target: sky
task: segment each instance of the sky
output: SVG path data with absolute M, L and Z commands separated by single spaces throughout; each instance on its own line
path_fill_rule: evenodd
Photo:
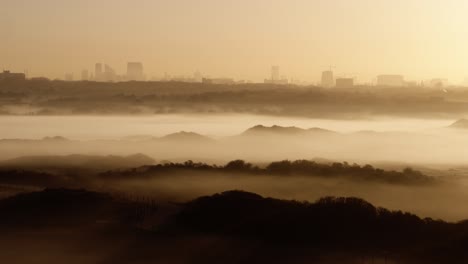
M 371 82 L 379 74 L 404 74 L 408 80 L 421 80 L 435 78 L 446 78 L 455 83 L 468 78 L 468 1 L 463 0 L 235 0 L 16 0 L 0 0 L 0 68 L 21 72 L 27 69 L 30 76 L 46 76 L 52 78 L 63 78 L 65 73 L 73 72 L 76 80 L 83 69 L 92 70 L 96 62 L 108 63 L 119 73 L 125 73 L 127 61 L 141 61 L 148 76 L 162 77 L 165 72 L 172 75 L 191 75 L 198 70 L 206 76 L 261 81 L 269 76 L 271 65 L 280 65 L 281 75 L 310 82 L 319 80 L 321 72 L 332 66 L 336 76 L 352 77 L 361 82 Z

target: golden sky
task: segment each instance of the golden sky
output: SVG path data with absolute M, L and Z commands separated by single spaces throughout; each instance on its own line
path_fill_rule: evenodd
M 99 61 L 111 65 L 120 73 L 124 73 L 127 61 L 142 61 L 148 76 L 161 76 L 166 72 L 172 75 L 192 75 L 196 70 L 213 77 L 227 76 L 255 81 L 259 81 L 268 76 L 271 65 L 280 65 L 282 75 L 307 81 L 318 81 L 321 71 L 333 64 L 337 75 L 355 77 L 362 82 L 369 82 L 379 73 L 402 73 L 409 79 L 449 78 L 453 82 L 461 82 L 468 74 L 468 1 L 462 0 L 182 0 L 0 0 L 0 67 L 18 71 L 29 70 L 31 76 L 63 77 L 66 72 L 74 72 L 76 79 L 82 69 L 92 70 L 94 63 Z

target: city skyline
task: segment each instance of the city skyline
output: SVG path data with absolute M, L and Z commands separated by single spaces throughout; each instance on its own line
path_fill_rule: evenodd
M 371 82 L 378 74 L 401 74 L 414 81 L 435 78 L 446 78 L 456 83 L 463 81 L 468 75 L 465 63 L 468 59 L 466 30 L 468 2 L 460 0 L 438 1 L 434 0 L 386 1 L 370 1 L 364 0 L 348 1 L 338 0 L 328 1 L 318 0 L 268 1 L 264 0 L 231 2 L 226 0 L 184 1 L 153 1 L 143 0 L 137 5 L 125 0 L 96 2 L 88 0 L 69 2 L 50 0 L 39 1 L 23 0 L 2 3 L 0 30 L 3 34 L 0 56 L 0 67 L 17 72 L 28 70 L 31 76 L 46 76 L 50 78 L 63 78 L 65 73 L 73 72 L 75 77 L 80 76 L 80 72 L 98 60 L 113 66 L 116 72 L 125 72 L 126 61 L 143 61 L 148 76 L 161 76 L 166 72 L 176 75 L 188 75 L 197 70 L 216 77 L 229 76 L 261 83 L 269 73 L 269 65 L 281 65 L 284 74 L 290 78 L 319 83 L 321 71 L 331 64 L 337 67 L 336 73 L 355 77 L 362 82 Z
M 422 80 L 415 80 L 407 79 L 404 75 L 396 74 L 380 74 L 374 77 L 371 82 L 362 82 L 353 76 L 348 76 L 345 74 L 335 74 L 331 67 L 327 70 L 321 72 L 321 79 L 316 82 L 310 82 L 281 75 L 280 66 L 276 65 L 271 66 L 270 71 L 270 75 L 262 81 L 254 81 L 242 79 L 235 79 L 228 76 L 220 77 L 213 77 L 209 75 L 204 75 L 198 70 L 191 75 L 170 75 L 166 71 L 162 77 L 152 76 L 148 78 L 144 70 L 143 62 L 128 62 L 126 73 L 120 74 L 112 67 L 105 63 L 97 62 L 94 66 L 94 70 L 83 69 L 79 78 L 75 80 L 73 72 L 66 72 L 63 78 L 50 79 L 44 76 L 28 76 L 28 71 L 16 73 L 4 69 L 0 74 L 0 80 L 13 78 L 22 80 L 31 79 L 41 79 L 71 81 L 119 82 L 128 82 L 135 81 L 144 82 L 148 81 L 177 82 L 215 84 L 228 84 L 228 85 L 249 83 L 256 84 L 288 85 L 309 86 L 311 85 L 326 88 L 349 88 L 355 86 L 400 87 L 413 87 L 417 86 L 428 87 L 446 87 L 450 86 L 459 87 L 468 87 L 468 78 L 459 83 L 454 83 L 445 78 L 434 78 Z
M 316 85 L 326 87 L 335 87 L 334 82 L 337 79 L 353 79 L 354 84 L 367 85 L 380 85 L 388 83 L 388 86 L 406 86 L 407 83 L 425 83 L 438 82 L 442 81 L 445 85 L 464 86 L 468 86 L 468 77 L 458 80 L 450 79 L 440 75 L 436 75 L 421 79 L 417 79 L 400 72 L 381 72 L 369 77 L 369 79 L 359 79 L 360 74 L 355 72 L 351 73 L 342 72 L 332 70 L 338 68 L 335 66 L 329 66 L 329 68 L 315 73 L 316 78 L 312 79 L 301 79 L 291 75 L 286 75 L 280 70 L 284 69 L 278 65 L 274 65 L 270 66 L 270 70 L 266 72 L 263 79 L 253 80 L 241 77 L 237 78 L 227 75 L 222 75 L 218 76 L 205 73 L 202 76 L 198 68 L 189 73 L 170 73 L 166 71 L 155 73 L 148 73 L 143 71 L 144 62 L 128 61 L 123 63 L 125 68 L 122 69 L 122 65 L 118 66 L 119 71 L 109 64 L 100 62 L 93 63 L 93 68 L 85 67 L 78 71 L 64 71 L 62 74 L 55 77 L 44 75 L 39 75 L 31 74 L 29 69 L 15 71 L 10 68 L 3 67 L 3 71 L 7 71 L 23 73 L 29 78 L 40 78 L 44 77 L 53 80 L 66 80 L 70 81 L 77 80 L 116 81 L 154 81 L 196 79 L 201 82 L 202 77 L 220 79 L 230 79 L 253 83 L 292 84 Z M 96 77 L 96 66 L 101 63 L 102 71 L 107 73 L 107 77 L 103 79 Z M 324 78 L 328 79 L 324 84 Z M 382 82 L 381 78 L 387 79 Z M 333 85 L 330 83 L 333 79 Z M 78 75 L 77 79 L 73 78 Z M 197 77 L 194 75 L 201 75 Z
M 424 78 L 416 78 L 401 72 L 378 72 L 374 75 L 370 75 L 364 80 L 359 73 L 354 72 L 350 73 L 342 71 L 334 71 L 324 68 L 316 72 L 311 73 L 311 78 L 302 79 L 293 74 L 281 74 L 279 81 L 288 81 L 295 80 L 311 84 L 323 84 L 323 73 L 331 71 L 335 78 L 351 78 L 358 83 L 365 84 L 379 84 L 379 77 L 385 76 L 404 77 L 406 81 L 417 82 L 425 82 L 437 79 L 445 80 L 453 85 L 468 84 L 468 75 L 459 79 L 450 79 L 443 75 L 438 75 L 428 76 Z M 87 72 L 88 78 L 95 73 L 94 66 L 84 67 L 75 71 L 68 71 L 65 69 L 61 74 L 53 75 L 43 75 L 39 74 L 27 67 L 18 67 L 14 68 L 3 66 L 1 70 L 14 72 L 25 73 L 28 78 L 33 78 L 44 77 L 50 79 L 64 80 L 66 75 L 79 76 L 72 80 L 84 80 L 83 75 Z M 170 72 L 162 70 L 161 72 L 153 72 L 149 73 L 145 72 L 144 78 L 136 78 L 135 81 L 164 80 L 168 76 L 176 78 L 182 78 L 191 77 L 195 74 L 200 72 L 198 67 L 191 71 L 185 72 Z M 233 75 L 238 77 L 233 79 L 244 80 L 255 83 L 262 83 L 266 80 L 272 79 L 271 67 L 279 67 L 276 64 L 275 66 L 267 66 L 263 77 L 256 79 L 252 79 L 244 78 L 240 75 Z M 128 64 L 133 62 L 126 62 L 114 68 L 111 64 L 105 63 L 100 63 L 112 68 L 115 74 L 122 77 L 127 76 L 128 72 Z M 230 78 L 234 76 L 225 74 L 216 75 L 206 72 L 204 76 L 208 77 L 225 78 Z M 92 63 L 89 65 L 94 65 L 97 63 Z M 268 67 L 270 67 L 270 71 L 268 71 Z M 331 85 L 323 85 L 328 87 Z

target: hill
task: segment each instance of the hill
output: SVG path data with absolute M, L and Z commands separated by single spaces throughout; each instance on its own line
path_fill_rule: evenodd
M 181 131 L 179 132 L 170 134 L 159 138 L 160 140 L 168 142 L 181 142 L 188 143 L 186 142 L 201 143 L 205 143 L 213 141 L 214 140 L 210 138 L 197 133 L 191 132 Z
M 15 196 L 0 200 L 0 213 L 2 217 L 0 220 L 0 228 L 27 227 L 37 227 L 81 226 L 95 225 L 101 223 L 113 224 L 117 223 L 122 224 L 130 224 L 138 219 L 136 214 L 138 209 L 147 206 L 148 210 L 155 211 L 156 207 L 152 205 L 135 202 L 129 200 L 119 199 L 105 193 L 94 192 L 81 189 L 46 189 L 42 191 L 19 194 Z
M 450 125 L 451 126 L 447 126 L 450 128 L 461 129 L 468 129 L 468 119 L 460 119 L 458 120 Z
M 313 128 L 307 129 L 299 128 L 294 126 L 286 127 L 275 125 L 269 127 L 261 125 L 257 125 L 246 130 L 240 135 L 267 135 L 265 134 L 274 135 L 281 135 L 285 136 L 292 135 L 290 136 L 299 135 L 311 135 L 315 133 L 324 134 L 337 133 L 333 131 L 320 128 Z
M 21 235 L 24 230 L 42 231 L 33 239 L 29 238 L 35 232 L 28 232 L 28 238 L 21 243 L 22 249 L 27 250 L 51 235 L 60 227 L 74 232 L 67 231 L 63 236 L 55 236 L 54 245 L 69 242 L 69 235 L 84 237 L 83 233 L 92 240 L 83 240 L 88 244 L 94 241 L 128 241 L 106 256 L 107 263 L 284 263 L 289 259 L 297 263 L 406 263 L 418 264 L 467 263 L 468 222 L 452 223 L 427 218 L 423 219 L 410 213 L 398 211 L 391 211 L 373 205 L 364 200 L 353 197 L 325 197 L 313 202 L 266 198 L 254 193 L 236 190 L 200 197 L 180 205 L 174 213 L 166 215 L 161 219 L 152 217 L 159 214 L 159 207 L 152 201 L 138 202 L 104 193 L 72 189 L 46 189 L 42 191 L 20 194 L 0 201 L 0 229 L 7 234 Z M 105 247 L 93 242 L 93 251 L 97 253 Z M 150 229 L 139 228 L 141 221 L 149 221 Z M 58 250 L 48 252 L 52 256 L 60 254 Z M 5 242 L 3 249 L 12 250 L 9 244 Z M 79 250 L 84 245 L 74 245 L 74 250 Z
M 256 194 L 240 191 L 229 191 L 209 196 L 200 197 L 186 204 L 165 228 L 171 233 L 177 234 L 181 233 L 208 234 L 231 237 L 248 241 L 261 241 L 269 245 L 273 244 L 282 249 L 285 255 L 289 248 L 307 248 L 319 255 L 334 254 L 338 252 L 348 252 L 347 263 L 361 263 L 352 261 L 353 257 L 371 255 L 376 259 L 381 258 L 383 263 L 440 263 L 464 263 L 468 259 L 468 255 L 462 248 L 466 247 L 468 225 L 464 223 L 453 224 L 428 218 L 422 219 L 410 213 L 379 208 L 361 199 L 352 197 L 328 197 L 322 198 L 313 203 L 265 198 Z

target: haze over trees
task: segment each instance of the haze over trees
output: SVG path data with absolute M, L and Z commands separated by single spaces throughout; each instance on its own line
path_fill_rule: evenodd
M 336 177 L 359 181 L 371 181 L 388 183 L 393 184 L 414 184 L 419 185 L 434 184 L 438 181 L 435 178 L 425 175 L 419 171 L 409 168 L 405 168 L 402 172 L 392 171 L 386 171 L 382 169 L 375 168 L 370 165 L 361 166 L 357 164 L 350 165 L 346 162 L 342 163 L 321 164 L 314 161 L 302 160 L 291 161 L 287 160 L 270 163 L 261 168 L 250 163 L 240 160 L 229 161 L 225 166 L 210 165 L 203 163 L 196 163 L 189 161 L 182 163 L 169 163 L 140 167 L 127 170 L 110 171 L 100 174 L 106 178 L 122 178 L 131 177 L 134 179 L 140 177 L 144 177 L 172 172 L 192 170 L 193 171 L 212 173 L 228 173 L 233 175 L 233 177 L 237 174 L 264 175 L 287 176 L 297 176 L 318 177 L 331 178 Z
M 312 86 L 305 87 L 262 84 L 247 84 L 231 85 L 169 82 L 133 82 L 111 83 L 85 82 L 41 81 L 30 80 L 21 82 L 0 82 L 0 102 L 3 102 L 0 112 L 4 114 L 62 115 L 67 114 L 156 114 L 179 113 L 242 113 L 323 118 L 366 118 L 372 116 L 385 116 L 431 118 L 438 117 L 455 119 L 467 113 L 468 90 L 463 88 L 444 90 L 437 88 L 405 87 L 368 87 L 364 86 L 347 89 L 328 89 Z

